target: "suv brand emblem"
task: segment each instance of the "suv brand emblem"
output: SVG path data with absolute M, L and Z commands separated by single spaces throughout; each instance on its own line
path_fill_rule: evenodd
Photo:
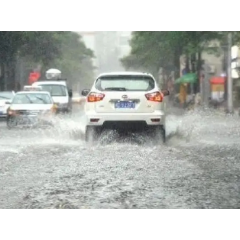
M 127 95 L 123 95 L 122 97 L 123 99 L 127 99 L 129 97 Z

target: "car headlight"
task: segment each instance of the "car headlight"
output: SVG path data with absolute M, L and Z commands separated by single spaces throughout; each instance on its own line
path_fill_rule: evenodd
M 57 112 L 58 106 L 57 104 L 53 104 L 53 105 L 49 111 L 51 111 L 49 112 L 55 114 Z
M 17 115 L 18 113 L 18 111 L 14 110 L 9 107 L 7 110 L 7 114 L 10 115 Z

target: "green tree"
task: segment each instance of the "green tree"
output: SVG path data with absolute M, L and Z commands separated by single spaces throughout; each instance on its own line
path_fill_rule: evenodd
M 39 64 L 43 66 L 43 69 L 56 66 L 69 78 L 74 82 L 82 79 L 89 80 L 92 76 L 93 69 L 91 61 L 93 54 L 84 44 L 76 33 L 70 32 L 36 32 L 38 31 L 28 32 L 25 31 L 21 32 L 0 32 L 0 60 L 1 74 L 0 78 L 1 88 L 4 89 L 8 88 L 13 90 L 14 86 L 16 66 L 16 60 L 20 58 L 20 62 L 23 58 L 28 62 L 32 63 L 32 65 Z
M 15 78 L 16 64 L 17 58 L 21 56 L 25 56 L 30 61 L 36 61 L 46 63 L 50 61 L 55 58 L 60 56 L 60 47 L 61 42 L 60 37 L 63 33 L 57 32 L 23 32 L 18 31 L 13 32 L 9 31 L 10 32 L 0 32 L 0 60 L 1 74 L 0 81 L 2 89 L 13 89 L 15 84 Z
M 61 44 L 62 42 L 62 38 L 67 32 L 34 32 L 35 31 L 29 32 L 24 31 L 20 32 L 16 32 L 18 31 L 13 32 L 9 31 L 10 32 L 0 32 L 0 52 L 1 62 L 9 61 L 13 61 L 16 55 L 27 56 L 34 60 L 38 61 L 40 60 L 46 63 L 52 60 L 60 55 Z
M 142 68 L 147 69 L 152 72 L 156 72 L 160 67 L 167 68 L 179 68 L 179 57 L 183 54 L 190 56 L 199 52 L 203 51 L 210 41 L 217 39 L 224 39 L 224 33 L 220 32 L 193 32 L 195 31 L 189 32 L 171 31 L 167 32 L 159 31 L 157 32 L 133 32 L 132 37 L 130 44 L 132 49 L 130 55 L 122 59 L 121 60 L 123 65 L 126 69 L 131 68 L 140 69 Z
M 0 32 L 0 56 L 1 62 L 6 62 L 12 60 L 16 54 L 18 50 L 21 46 L 22 44 L 21 33 L 19 32 L 10 32 L 4 31 L 6 32 Z
M 92 63 L 92 59 L 94 56 L 92 51 L 86 47 L 80 35 L 76 33 L 72 32 L 68 32 L 62 37 L 61 54 L 61 58 L 57 58 L 48 65 L 48 67 L 54 67 L 62 71 L 62 76 L 68 78 L 72 85 L 79 83 L 82 85 L 87 85 L 88 83 L 92 83 L 93 77 L 93 71 L 94 69 Z
M 63 32 L 37 31 L 33 31 L 31 32 L 21 32 L 21 38 L 22 42 L 21 46 L 19 50 L 20 56 L 28 57 L 31 60 L 36 62 L 40 62 L 43 64 L 48 64 L 55 59 L 60 57 L 61 55 L 61 49 L 63 42 L 64 36 L 68 34 L 68 32 Z
M 133 32 L 130 44 L 131 46 L 131 52 L 128 56 L 121 59 L 122 64 L 126 69 L 146 71 L 151 72 L 157 79 L 160 68 L 163 70 L 163 76 L 169 76 L 173 70 L 175 74 L 175 78 L 179 77 L 180 71 L 180 56 L 185 55 L 187 58 L 187 63 L 186 70 L 190 72 L 189 62 L 191 62 L 191 70 L 194 72 L 200 72 L 202 64 L 201 56 L 202 52 L 207 50 L 208 52 L 215 53 L 222 52 L 222 48 L 218 46 L 223 44 L 226 38 L 226 32 L 190 31 L 192 32 L 184 31 L 166 31 L 150 32 L 144 31 L 146 32 Z M 210 48 L 208 44 L 214 40 L 218 40 L 219 44 Z M 165 86 L 167 79 L 163 78 L 161 80 Z M 199 84 L 196 84 L 195 91 L 199 91 Z M 234 35 L 236 41 L 239 36 L 239 34 Z

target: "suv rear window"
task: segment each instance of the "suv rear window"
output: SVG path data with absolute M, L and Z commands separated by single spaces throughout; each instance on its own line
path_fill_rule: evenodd
M 125 75 L 121 75 L 117 76 L 115 75 L 113 76 L 103 76 L 97 79 L 96 83 L 95 84 L 96 89 L 100 90 L 101 91 L 149 91 L 155 88 L 155 82 L 153 78 L 149 76 L 135 76 L 129 75 L 131 76 Z

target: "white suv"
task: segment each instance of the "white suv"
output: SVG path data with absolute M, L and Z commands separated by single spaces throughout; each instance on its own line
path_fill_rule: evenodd
M 81 95 L 86 96 L 86 101 L 84 107 L 85 115 L 87 124 L 86 128 L 85 141 L 96 140 L 103 129 L 112 129 L 120 131 L 138 131 L 143 130 L 159 138 L 165 142 L 165 110 L 164 97 L 170 94 L 168 90 L 161 91 L 156 81 L 152 75 L 148 73 L 130 72 L 115 72 L 111 73 L 105 73 L 98 76 L 90 90 L 83 90 Z

